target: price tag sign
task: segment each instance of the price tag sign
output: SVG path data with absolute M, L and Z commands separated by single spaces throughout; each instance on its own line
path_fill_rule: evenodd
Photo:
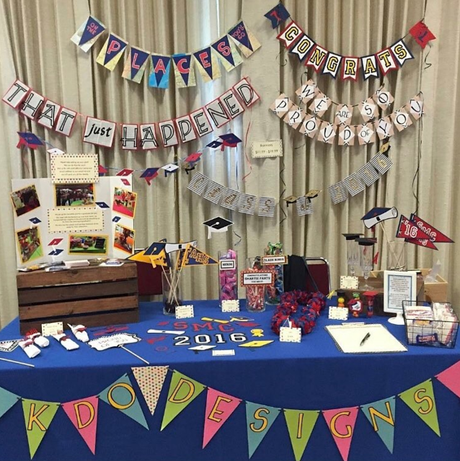
M 239 300 L 223 300 L 222 303 L 222 312 L 239 312 L 240 310 L 239 304 Z
M 175 315 L 176 319 L 193 318 L 194 316 L 194 306 L 192 305 L 185 305 L 183 306 L 177 306 L 175 311 Z
M 331 306 L 329 308 L 328 318 L 334 320 L 346 320 L 348 319 L 349 311 L 347 308 Z
M 51 323 L 46 323 L 42 324 L 42 335 L 45 336 L 52 336 L 64 331 L 63 324 L 62 322 L 53 322 Z
M 280 327 L 280 342 L 296 342 L 300 343 L 301 341 L 301 330 L 300 328 Z
M 359 285 L 359 281 L 358 277 L 354 276 L 341 276 L 340 279 L 340 289 L 358 289 Z

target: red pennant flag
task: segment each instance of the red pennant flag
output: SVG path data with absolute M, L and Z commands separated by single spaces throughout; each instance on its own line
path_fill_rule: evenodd
M 424 49 L 430 40 L 437 39 L 434 35 L 424 23 L 420 21 L 411 28 L 409 32 L 413 37 L 418 44 Z
M 442 243 L 454 243 L 454 241 L 444 234 L 442 233 L 433 226 L 420 218 L 413 213 L 412 212 L 410 219 L 412 221 L 423 231 L 430 237 L 431 242 Z
M 339 451 L 342 457 L 343 461 L 347 461 L 352 440 L 359 407 L 346 408 L 329 410 L 324 410 L 323 415 L 330 430 Z
M 413 239 L 409 238 L 404 240 L 406 241 L 406 242 L 420 246 L 436 250 L 438 250 L 438 249 L 431 240 L 425 239 Z
M 418 227 L 416 223 L 410 220 L 403 215 L 401 215 L 396 235 L 396 238 L 415 239 L 425 239 L 429 240 L 429 236 Z
M 453 365 L 442 372 L 435 377 L 450 390 L 460 398 L 460 360 Z

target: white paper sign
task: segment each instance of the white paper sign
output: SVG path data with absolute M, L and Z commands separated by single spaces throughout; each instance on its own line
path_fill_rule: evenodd
M 270 272 L 254 272 L 250 273 L 243 273 L 243 285 L 271 285 L 273 282 L 273 274 Z
M 55 335 L 64 330 L 62 322 L 53 322 L 51 323 L 46 323 L 42 324 L 42 335 L 45 336 L 50 336 Z
M 100 338 L 89 341 L 87 344 L 98 351 L 102 351 L 107 349 L 121 346 L 125 344 L 135 343 L 141 341 L 141 338 L 134 334 L 126 333 L 120 333 L 116 334 L 110 335 L 100 337 Z
M 280 342 L 296 342 L 300 343 L 301 341 L 301 330 L 300 328 L 280 327 Z
M 358 277 L 354 276 L 341 276 L 340 279 L 340 288 L 343 289 L 358 289 L 359 283 Z
M 240 310 L 239 304 L 239 300 L 222 300 L 222 312 L 239 312 Z
M 329 309 L 328 318 L 334 320 L 347 320 L 348 318 L 349 311 L 347 308 L 332 306 L 330 306 Z
M 219 261 L 219 270 L 232 270 L 236 269 L 236 260 L 234 259 L 222 259 L 220 260 Z
M 285 256 L 263 256 L 262 259 L 262 264 L 265 265 L 282 265 L 287 264 L 287 256 L 283 255 Z
M 212 350 L 212 356 L 234 356 L 235 354 L 235 350 L 233 349 L 229 350 Z
M 194 316 L 194 306 L 192 305 L 184 305 L 182 306 L 177 306 L 175 311 L 175 315 L 176 319 L 193 318 Z
M 276 140 L 272 141 L 254 141 L 252 144 L 251 154 L 253 158 L 260 158 L 279 157 L 283 157 L 283 148 L 281 140 Z

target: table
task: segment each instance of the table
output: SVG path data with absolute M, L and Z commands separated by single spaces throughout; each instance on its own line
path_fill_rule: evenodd
M 144 341 L 126 346 L 153 365 L 165 365 L 207 386 L 242 400 L 240 404 L 203 450 L 202 446 L 207 392 L 203 392 L 184 409 L 164 430 L 160 431 L 172 373 L 168 373 L 155 413 L 151 416 L 134 378 L 131 379 L 150 430 L 146 429 L 123 413 L 100 401 L 98 414 L 96 456 L 92 454 L 62 409 L 58 410 L 33 459 L 37 461 L 84 461 L 88 460 L 129 461 L 165 460 L 176 461 L 240 461 L 248 459 L 248 443 L 245 401 L 286 409 L 315 410 L 339 409 L 363 405 L 396 395 L 394 450 L 390 453 L 363 413 L 359 410 L 348 457 L 350 461 L 421 461 L 460 461 L 460 408 L 457 396 L 441 383 L 434 376 L 460 360 L 459 344 L 455 349 L 444 349 L 410 346 L 408 352 L 391 354 L 350 355 L 339 352 L 323 326 L 338 322 L 328 320 L 324 312 L 312 334 L 303 337 L 301 344 L 280 343 L 268 327 L 274 306 L 264 313 L 252 314 L 241 312 L 243 316 L 251 316 L 260 327 L 244 327 L 233 322 L 226 324 L 201 321 L 201 317 L 229 320 L 230 314 L 221 314 L 217 301 L 194 301 L 195 319 L 186 319 L 186 335 L 203 342 L 204 334 L 212 335 L 214 341 L 227 343 L 217 345 L 216 349 L 235 349 L 235 356 L 213 357 L 210 351 L 194 353 L 185 346 L 174 346 L 174 336 L 146 334 L 149 328 L 174 328 L 175 318 L 163 316 L 159 303 L 140 303 L 141 322 L 129 326 L 129 332 L 138 334 Z M 35 369 L 0 362 L 0 386 L 24 398 L 61 403 L 96 395 L 134 367 L 146 366 L 139 359 L 120 349 L 98 352 L 83 344 L 78 351 L 67 352 L 51 337 L 52 344 L 31 362 L 20 349 L 0 356 L 35 363 Z M 19 402 L 0 418 L 0 461 L 21 461 L 30 459 L 23 412 Z M 402 392 L 432 378 L 441 436 L 437 436 L 397 395 Z M 257 461 L 295 460 L 293 450 L 284 416 L 280 414 L 250 459 Z M 342 459 L 323 416 L 320 413 L 301 460 L 333 461 Z M 275 339 L 274 343 L 261 348 L 245 349 L 230 341 L 230 330 L 234 326 L 236 332 L 244 332 L 249 339 Z M 0 340 L 18 338 L 19 327 L 17 319 L 0 331 Z M 390 331 L 404 342 L 404 328 L 387 324 Z M 251 338 L 253 328 L 264 328 L 264 338 Z M 378 317 L 371 321 L 386 322 L 386 318 Z

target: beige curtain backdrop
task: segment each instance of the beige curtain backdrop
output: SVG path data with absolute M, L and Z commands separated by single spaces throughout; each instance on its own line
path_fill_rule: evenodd
M 455 217 L 460 211 L 458 180 L 460 168 L 455 160 L 455 133 L 458 126 L 459 24 L 460 6 L 456 0 L 431 1 L 401 0 L 309 0 L 286 0 L 285 5 L 298 24 L 321 45 L 339 54 L 360 56 L 376 52 L 394 43 L 425 15 L 427 24 L 438 38 L 423 52 L 411 38 L 406 41 L 416 58 L 381 80 L 345 82 L 314 74 L 285 52 L 264 14 L 276 3 L 259 0 L 155 0 L 151 1 L 133 0 L 0 0 L 0 83 L 2 95 L 17 77 L 43 95 L 82 114 L 122 122 L 152 123 L 180 116 L 206 104 L 245 76 L 249 78 L 262 100 L 233 123 L 215 132 L 219 134 L 231 130 L 245 140 L 236 150 L 225 152 L 205 150 L 197 170 L 225 185 L 254 195 L 275 197 L 279 203 L 274 219 L 231 213 L 198 197 L 186 189 L 190 178 L 182 171 L 167 178 L 159 177 L 150 185 L 135 177 L 133 187 L 139 195 L 135 224 L 137 247 L 144 247 L 154 240 L 197 239 L 201 248 L 212 255 L 233 246 L 238 251 L 240 268 L 244 266 L 246 257 L 261 254 L 268 241 L 283 241 L 285 253 L 327 257 L 331 265 L 333 287 L 337 287 L 339 275 L 346 272 L 346 251 L 342 232 L 365 232 L 360 218 L 374 206 L 396 206 L 406 217 L 413 211 L 459 242 Z M 395 96 L 395 110 L 422 89 L 427 113 L 423 120 L 392 138 L 389 154 L 395 166 L 367 191 L 333 206 L 327 188 L 358 169 L 376 153 L 381 144 L 345 148 L 313 141 L 283 124 L 268 108 L 281 91 L 294 100 L 297 87 L 311 77 L 334 102 L 356 104 L 370 96 L 382 83 Z M 148 88 L 146 76 L 140 85 L 121 78 L 124 57 L 112 73 L 94 62 L 106 38 L 101 38 L 87 55 L 70 41 L 70 37 L 90 13 L 102 21 L 108 29 L 135 45 L 153 52 L 170 54 L 198 50 L 222 35 L 242 17 L 263 46 L 238 68 L 228 73 L 222 68 L 222 79 L 204 84 L 197 75 L 197 87 L 188 89 L 160 89 Z M 78 118 L 71 138 L 60 136 L 22 118 L 4 103 L 0 105 L 1 162 L 4 176 L 0 189 L 4 202 L 0 224 L 0 327 L 17 315 L 15 239 L 12 208 L 9 202 L 12 178 L 49 178 L 48 155 L 42 147 L 35 151 L 16 150 L 17 130 L 29 130 L 69 153 L 97 152 L 104 167 L 141 169 L 173 162 L 203 147 L 213 136 L 172 149 L 147 152 L 123 151 L 117 141 L 111 150 L 82 143 L 83 116 Z M 407 267 L 431 267 L 439 258 L 442 275 L 450 282 L 450 298 L 455 302 L 460 293 L 454 277 L 460 268 L 454 245 L 440 245 L 437 252 L 407 244 Z M 217 298 L 216 267 L 185 269 L 181 282 L 186 299 Z M 251 142 L 282 138 L 284 149 L 283 159 L 248 160 Z M 314 214 L 299 218 L 293 205 L 287 209 L 282 197 L 303 194 L 311 188 L 323 191 L 314 201 Z M 235 222 L 230 232 L 208 238 L 203 221 L 221 215 Z M 387 249 L 381 227 L 377 231 L 380 268 L 386 265 Z M 388 236 L 395 235 L 396 221 L 385 224 Z M 355 109 L 352 123 L 359 123 L 360 115 Z M 323 118 L 332 121 L 334 107 Z

